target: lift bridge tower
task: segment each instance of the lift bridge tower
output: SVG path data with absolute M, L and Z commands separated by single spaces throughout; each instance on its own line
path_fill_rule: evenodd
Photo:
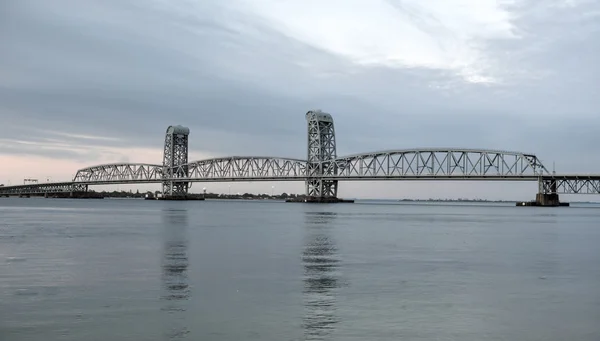
M 308 142 L 306 174 L 307 175 L 306 186 L 306 195 L 316 201 L 333 201 L 337 200 L 338 180 L 327 180 L 322 177 L 326 175 L 337 175 L 337 169 L 332 161 L 337 157 L 334 123 L 332 116 L 319 110 L 314 110 L 306 113 L 306 117 L 308 128 Z
M 184 178 L 188 178 L 188 169 L 186 165 L 188 164 L 188 142 L 189 128 L 178 125 L 179 126 L 169 126 L 166 132 L 164 148 L 163 161 L 162 178 L 165 179 L 162 183 L 162 192 L 164 198 L 174 199 L 187 197 L 189 183 L 184 181 L 174 181 L 171 179 Z

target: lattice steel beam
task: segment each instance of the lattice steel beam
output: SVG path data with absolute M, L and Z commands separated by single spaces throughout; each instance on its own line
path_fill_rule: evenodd
M 504 151 L 482 150 L 465 150 L 423 149 L 421 150 L 404 150 L 386 151 L 354 155 L 339 158 L 327 164 L 331 170 L 326 169 L 323 176 L 340 179 L 363 178 L 375 179 L 380 178 L 398 179 L 407 178 L 426 178 L 430 179 L 451 177 L 456 178 L 535 177 L 549 173 L 535 155 Z
M 548 194 L 600 194 L 600 176 L 594 175 L 584 176 L 586 175 L 554 175 L 556 176 L 542 178 L 540 181 L 541 187 L 541 193 Z
M 337 157 L 334 123 L 332 116 L 319 110 L 307 112 L 306 116 L 307 124 L 307 143 L 306 194 L 307 196 L 323 198 L 332 197 L 337 197 L 338 181 L 333 179 L 324 179 L 325 175 L 331 177 L 337 175 L 336 164 L 331 162 Z
M 175 179 L 188 178 L 187 166 L 185 166 L 188 162 L 188 141 L 189 129 L 182 126 L 171 126 L 166 130 L 163 159 L 163 169 L 162 173 L 163 177 L 162 191 L 164 196 L 185 196 L 188 192 L 188 182 L 182 181 L 174 181 Z
M 91 184 L 96 183 L 125 182 L 129 181 L 148 182 L 156 182 L 163 179 L 162 173 L 163 169 L 161 165 L 145 164 L 133 164 L 123 163 L 121 164 L 110 164 L 94 166 L 78 170 L 73 180 L 74 183 L 87 183 Z
M 267 157 L 253 156 L 243 157 L 235 156 L 231 157 L 218 158 L 196 161 L 180 167 L 185 167 L 189 175 L 188 179 L 203 179 L 207 180 L 222 179 L 250 179 L 255 180 L 266 179 L 270 180 L 285 179 L 298 179 L 303 180 L 305 177 L 306 161 L 297 159 Z
M 82 192 L 86 192 L 88 187 L 87 185 L 83 184 L 75 184 L 71 182 L 63 182 L 59 183 L 46 183 L 30 185 L 22 185 L 16 186 L 0 187 L 0 196 L 32 195 L 59 193 Z
M 188 182 L 262 181 L 304 181 L 308 178 L 304 175 L 306 165 L 303 160 L 289 159 L 274 159 L 262 157 L 234 157 L 197 161 L 189 164 L 191 172 L 189 178 L 178 178 L 177 180 Z M 345 176 L 336 176 L 337 180 L 353 181 L 372 180 L 456 180 L 471 181 L 475 180 L 492 181 L 540 181 L 540 193 L 549 194 L 600 194 L 600 175 L 580 176 L 576 175 L 536 176 L 516 175 L 496 176 L 492 175 L 476 176 L 451 175 L 423 176 L 394 176 L 390 177 L 382 176 L 371 177 Z M 86 191 L 88 185 L 132 184 L 147 183 L 160 183 L 164 180 L 160 177 L 155 177 L 132 179 L 114 172 L 111 178 L 100 176 L 96 178 L 85 178 L 80 174 L 77 178 L 79 182 L 47 183 L 31 185 L 0 186 L 0 196 L 10 195 L 76 192 Z M 91 168 L 104 168 L 96 166 Z

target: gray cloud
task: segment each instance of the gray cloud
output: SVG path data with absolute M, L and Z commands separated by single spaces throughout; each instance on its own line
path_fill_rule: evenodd
M 221 155 L 269 154 L 303 158 L 305 151 L 305 111 L 318 107 L 335 115 L 339 154 L 385 149 L 438 146 L 507 149 L 533 152 L 569 171 L 600 172 L 600 159 L 593 156 L 600 139 L 596 128 L 600 123 L 598 90 L 600 46 L 600 5 L 594 2 L 558 8 L 559 2 L 525 1 L 507 9 L 514 15 L 519 39 L 490 39 L 476 44 L 486 63 L 493 66 L 493 76 L 501 81 L 497 84 L 471 84 L 447 70 L 354 64 L 342 56 L 299 41 L 229 2 L 191 2 L 121 1 L 8 2 L 0 15 L 0 73 L 0 132 L 4 137 L 1 153 L 17 153 L 25 148 L 9 139 L 26 139 L 37 142 L 54 137 L 43 130 L 120 139 L 87 141 L 85 145 L 113 147 L 125 146 L 161 148 L 163 132 L 169 124 L 183 124 L 192 128 L 191 143 L 193 149 Z M 91 161 L 96 155 L 91 152 L 83 156 L 67 149 L 29 151 L 41 155 Z M 31 127 L 41 130 L 35 137 L 26 135 Z M 65 137 L 70 144 L 82 143 Z

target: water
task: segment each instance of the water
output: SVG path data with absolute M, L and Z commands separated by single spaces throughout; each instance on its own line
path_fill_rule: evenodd
M 402 340 L 600 340 L 600 207 L 540 208 L 520 208 L 507 205 L 358 204 L 318 205 L 269 202 L 171 202 L 132 200 L 0 199 L 0 341 L 33 340 Z

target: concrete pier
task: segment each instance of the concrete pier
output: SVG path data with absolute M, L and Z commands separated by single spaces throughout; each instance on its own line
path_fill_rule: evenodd
M 537 193 L 535 201 L 525 202 L 518 202 L 515 206 L 527 206 L 550 207 L 560 207 L 558 206 L 566 207 L 570 206 L 569 203 L 564 203 L 560 202 L 558 194 L 554 193 L 547 194 L 545 193 Z

